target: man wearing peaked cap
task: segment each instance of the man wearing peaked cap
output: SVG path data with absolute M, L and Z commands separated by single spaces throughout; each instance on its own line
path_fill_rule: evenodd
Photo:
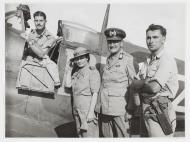
M 102 84 L 98 98 L 97 104 L 96 107 L 96 111 L 99 112 L 101 127 L 101 132 L 104 138 L 105 137 L 126 137 L 128 136 L 127 132 L 126 123 L 128 123 L 125 118 L 126 114 L 126 109 L 125 109 L 127 104 L 126 100 L 127 94 L 127 89 L 128 87 L 131 83 L 135 75 L 135 70 L 133 64 L 133 57 L 127 53 L 122 49 L 123 45 L 123 40 L 126 36 L 125 32 L 122 30 L 118 28 L 107 28 L 104 33 L 106 37 L 108 49 L 110 53 L 110 55 L 107 59 L 106 65 L 105 66 L 103 70 L 102 79 Z
M 125 32 L 121 29 L 117 28 L 107 28 L 109 29 L 105 30 L 105 32 L 104 32 L 107 39 L 107 40 L 111 40 L 111 41 L 115 40 L 118 41 L 116 40 L 120 41 L 123 40 L 126 36 Z
M 97 113 L 94 111 L 100 86 L 100 75 L 98 71 L 95 67 L 91 67 L 89 64 L 90 59 L 89 52 L 88 50 L 83 47 L 78 47 L 74 52 L 74 58 L 71 60 L 75 62 L 75 63 L 77 67 L 76 71 L 73 71 L 73 65 L 72 63 L 70 67 L 66 72 L 65 83 L 65 87 L 71 87 L 73 92 L 73 112 L 76 123 L 77 132 L 79 137 L 99 137 L 99 130 L 98 126 Z M 73 74 L 71 73 L 74 72 Z

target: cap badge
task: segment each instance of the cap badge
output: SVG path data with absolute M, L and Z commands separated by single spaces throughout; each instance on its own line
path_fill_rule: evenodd
M 123 53 L 120 53 L 119 58 L 119 59 L 123 59 Z
M 116 31 L 114 30 L 112 31 L 110 31 L 109 34 L 110 37 L 115 36 L 116 36 Z

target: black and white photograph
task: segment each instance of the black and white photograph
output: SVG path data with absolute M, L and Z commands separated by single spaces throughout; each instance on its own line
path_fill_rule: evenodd
M 1 125 L 3 130 L 2 137 L 3 141 L 24 141 L 25 138 L 36 141 L 44 141 L 40 138 L 51 138 L 50 141 L 59 141 L 82 140 L 102 141 L 106 140 L 113 141 L 117 140 L 128 141 L 133 140 L 144 141 L 148 140 L 157 141 L 161 140 L 174 141 L 188 141 L 188 122 L 189 118 L 188 109 L 189 102 L 187 90 L 188 90 L 187 67 L 187 30 L 188 28 L 187 23 L 188 1 L 155 1 L 157 2 L 145 1 L 128 2 L 122 1 L 74 1 L 25 1 L 5 1 L 3 4 L 3 26 L 1 26 L 4 43 L 2 47 L 3 60 L 2 75 L 4 87 L 2 83 L 2 112 L 3 120 Z

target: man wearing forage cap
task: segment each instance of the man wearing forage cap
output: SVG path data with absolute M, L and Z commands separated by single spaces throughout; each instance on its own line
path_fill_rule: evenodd
M 76 123 L 77 131 L 79 137 L 99 137 L 99 131 L 97 117 L 97 113 L 94 111 L 100 86 L 100 75 L 96 68 L 89 65 L 90 58 L 89 53 L 90 52 L 83 47 L 78 47 L 74 52 L 74 58 L 72 58 L 71 62 L 75 62 L 75 63 L 77 67 L 74 73 L 72 75 L 73 69 L 72 65 L 66 72 L 65 86 L 68 87 L 72 87 L 73 95 L 73 112 Z
M 123 30 L 116 28 L 107 28 L 104 33 L 106 37 L 108 49 L 110 53 L 110 55 L 107 59 L 107 61 L 105 66 L 103 70 L 102 79 L 102 83 L 96 107 L 96 111 L 99 112 L 100 116 L 100 123 L 101 129 L 100 129 L 103 136 L 104 137 L 124 137 L 128 136 L 127 131 L 125 115 L 126 115 L 126 109 L 125 109 L 127 104 L 126 99 L 126 94 L 128 86 L 129 86 L 133 79 L 135 75 L 135 70 L 133 64 L 133 57 L 127 53 L 122 49 L 123 45 L 123 40 L 126 36 L 125 32 Z

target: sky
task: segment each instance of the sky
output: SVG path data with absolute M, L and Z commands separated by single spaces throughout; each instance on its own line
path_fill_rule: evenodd
M 163 25 L 167 30 L 167 39 L 165 44 L 165 48 L 174 56 L 180 59 L 185 60 L 185 30 L 186 24 L 185 17 L 186 19 L 185 10 L 185 3 L 181 3 L 177 2 L 169 3 L 125 3 L 117 2 L 119 3 L 111 3 L 108 25 L 108 27 L 117 27 L 125 30 L 127 36 L 125 40 L 137 45 L 142 46 L 146 48 L 145 32 L 148 26 L 153 23 Z M 47 27 L 55 36 L 57 32 L 57 26 L 58 20 L 66 20 L 82 24 L 87 26 L 99 32 L 101 29 L 106 8 L 106 3 L 70 3 L 66 2 L 64 3 L 57 2 L 53 3 L 29 3 L 30 8 L 32 13 L 38 10 L 44 11 L 47 15 Z M 10 3 L 5 6 L 5 11 L 7 11 L 15 8 L 18 4 L 10 4 Z M 34 28 L 33 21 L 33 16 L 31 22 Z

